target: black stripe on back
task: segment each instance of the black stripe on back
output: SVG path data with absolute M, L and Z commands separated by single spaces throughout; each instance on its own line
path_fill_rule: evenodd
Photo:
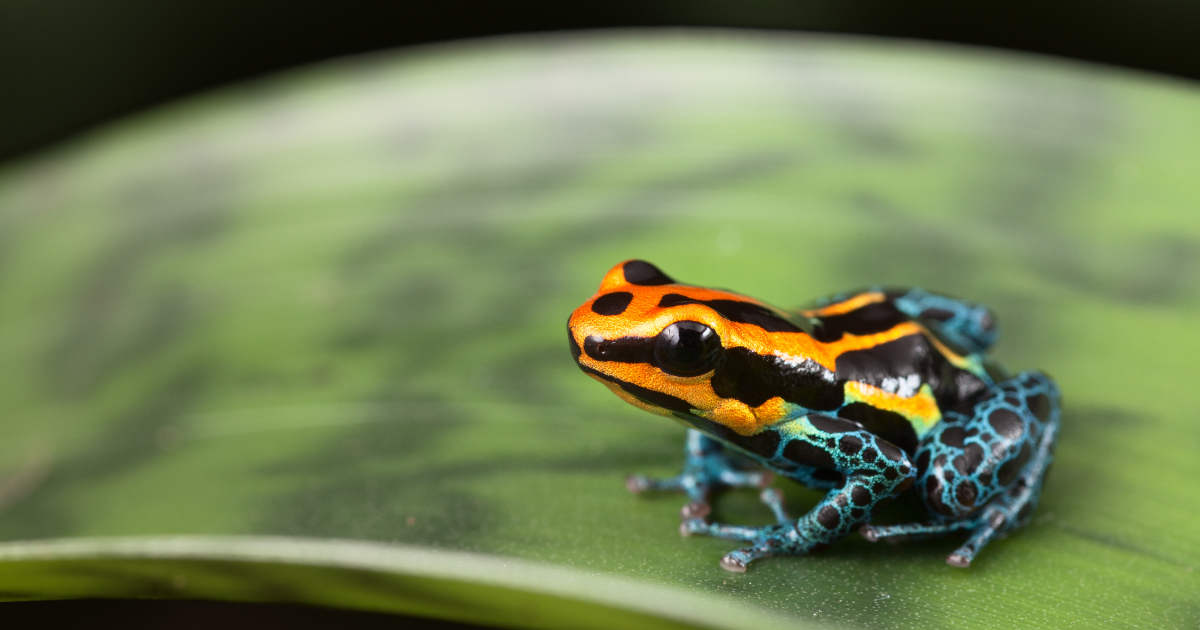
M 758 326 L 768 332 L 804 332 L 798 326 L 771 310 L 760 305 L 734 300 L 699 300 L 678 294 L 671 293 L 663 296 L 657 306 L 663 308 L 691 304 L 699 304 L 709 307 L 725 318 L 734 322 Z
M 829 411 L 839 408 L 844 402 L 844 394 L 841 384 L 833 379 L 830 372 L 810 358 L 792 365 L 777 357 L 760 355 L 744 348 L 735 347 L 727 349 L 711 380 L 711 384 L 715 393 L 722 398 L 734 398 L 752 407 L 756 407 L 777 396 L 788 402 L 813 410 Z
M 819 318 L 819 324 L 814 328 L 813 335 L 816 340 L 827 343 L 839 340 L 844 334 L 865 335 L 887 331 L 897 325 L 912 320 L 909 316 L 898 310 L 891 301 L 869 304 L 844 314 Z

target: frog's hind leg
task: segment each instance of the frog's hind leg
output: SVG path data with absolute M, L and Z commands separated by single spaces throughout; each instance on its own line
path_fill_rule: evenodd
M 984 353 L 998 339 L 1000 331 L 993 313 L 984 305 L 935 294 L 916 288 L 911 289 L 887 291 L 896 307 L 909 316 L 924 321 L 934 327 L 952 342 L 973 353 Z
M 641 475 L 632 475 L 626 478 L 626 486 L 633 494 L 649 491 L 673 491 L 686 493 L 691 501 L 689 508 L 695 511 L 704 511 L 714 489 L 721 487 L 744 487 L 763 488 L 773 481 L 773 475 L 766 471 L 746 470 L 740 462 L 730 457 L 721 443 L 694 429 L 689 429 L 686 437 L 684 471 L 680 474 L 670 478 L 656 479 Z
M 933 522 L 883 526 L 866 526 L 859 531 L 870 541 L 895 537 L 925 537 L 963 529 L 971 532 L 969 540 L 946 559 L 951 566 L 966 567 L 986 544 L 1027 524 L 1039 498 L 1046 470 L 1051 462 L 1059 428 L 1060 394 L 1055 382 L 1039 372 L 1025 372 L 990 389 L 984 398 L 976 402 L 968 415 L 951 411 L 946 413 L 944 420 L 923 438 L 918 449 L 918 492 L 935 518 Z

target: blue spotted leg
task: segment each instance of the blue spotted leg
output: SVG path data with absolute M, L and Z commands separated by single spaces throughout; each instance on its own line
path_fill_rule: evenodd
M 999 337 L 1000 331 L 995 318 L 989 309 L 984 305 L 928 292 L 917 288 L 888 292 L 897 308 L 906 314 L 928 324 L 957 345 L 973 353 L 982 353 L 987 351 Z
M 777 524 L 758 527 L 713 523 L 706 520 L 706 514 L 684 508 L 681 533 L 688 535 L 699 534 L 751 543 L 747 547 L 725 554 L 720 565 L 729 571 L 742 572 L 754 560 L 775 555 L 797 555 L 823 548 L 867 522 L 876 506 L 912 485 L 917 471 L 900 448 L 862 429 L 860 425 L 846 420 L 813 414 L 772 427 L 780 436 L 774 456 L 762 455 L 772 467 L 783 470 L 813 486 L 829 488 L 829 493 L 809 512 L 795 521 L 788 516 L 778 493 L 769 489 L 760 496 L 776 516 Z M 835 479 L 812 478 L 812 471 L 836 471 Z
M 942 422 L 922 438 L 917 450 L 918 492 L 935 519 L 924 523 L 863 527 L 860 532 L 870 541 L 891 537 L 909 538 L 930 536 L 961 530 L 970 532 L 969 540 L 947 557 L 947 564 L 966 568 L 985 545 L 1027 524 L 1039 499 L 1047 468 L 1051 462 L 1060 426 L 1061 398 L 1057 384 L 1040 372 L 1028 371 L 994 386 L 968 410 L 946 412 Z
M 775 479 L 771 472 L 748 470 L 740 457 L 731 457 L 722 444 L 694 429 L 689 429 L 686 437 L 684 470 L 681 474 L 670 478 L 657 479 L 641 475 L 632 475 L 626 478 L 626 486 L 631 492 L 640 493 L 652 490 L 683 492 L 687 494 L 691 502 L 687 508 L 698 514 L 708 514 L 708 502 L 715 489 L 725 487 L 765 488 Z

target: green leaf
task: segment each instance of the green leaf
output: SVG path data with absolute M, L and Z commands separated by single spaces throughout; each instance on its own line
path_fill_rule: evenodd
M 0 172 L 0 471 L 0 591 L 9 599 L 97 596 L 292 601 L 419 614 L 515 627 L 1135 627 L 1194 627 L 1200 619 L 1200 467 L 1194 360 L 1199 355 L 1200 200 L 1200 94 L 1190 85 L 1125 72 L 946 47 L 815 37 L 735 33 L 637 32 L 492 41 L 341 61 L 201 97 L 109 128 Z M 959 538 L 874 546 L 855 536 L 810 557 L 769 559 L 736 576 L 716 565 L 729 542 L 678 536 L 679 496 L 631 497 L 621 482 L 628 473 L 671 474 L 681 462 L 682 428 L 628 406 L 574 368 L 564 337 L 565 319 L 614 263 L 645 258 L 686 283 L 733 288 L 784 307 L 865 284 L 917 285 L 991 304 L 1005 329 L 997 355 L 1011 367 L 1046 369 L 1065 390 L 1066 411 L 1056 464 L 1031 526 L 986 548 L 968 571 L 944 565 Z M 735 522 L 771 521 L 751 491 L 720 497 L 716 517 Z M 817 493 L 780 481 L 796 513 L 816 503 Z M 919 507 L 899 501 L 880 520 L 919 517 Z

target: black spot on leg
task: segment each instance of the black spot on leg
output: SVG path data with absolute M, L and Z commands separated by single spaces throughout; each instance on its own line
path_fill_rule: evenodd
M 917 436 L 910 422 L 903 416 L 895 412 L 879 409 L 866 403 L 859 402 L 846 405 L 838 411 L 838 416 L 857 423 L 861 428 L 886 441 L 896 445 L 906 452 L 911 453 L 915 452 L 918 442 Z
M 591 306 L 591 310 L 597 314 L 607 316 L 613 316 L 618 315 L 624 312 L 631 302 L 633 298 L 633 294 L 628 292 L 613 292 L 602 296 L 596 299 Z
M 985 454 L 982 448 L 978 444 L 971 443 L 966 446 L 962 454 L 954 458 L 953 463 L 954 468 L 964 475 L 969 475 L 973 474 L 983 460 Z
M 841 452 L 848 456 L 852 456 L 856 454 L 862 449 L 863 443 L 860 438 L 848 435 L 843 437 L 840 439 L 839 446 Z
M 853 432 L 862 430 L 862 427 L 855 423 L 850 421 L 815 414 L 808 416 L 808 421 L 816 428 L 821 431 L 828 433 L 842 433 Z
M 929 451 L 925 450 L 918 456 L 916 464 L 918 471 L 924 471 L 928 469 L 929 464 L 931 455 Z
M 955 448 L 962 448 L 966 431 L 963 428 L 955 426 L 956 427 L 950 427 L 941 432 L 938 438 L 941 443 L 947 446 Z
M 1048 417 L 1050 409 L 1050 402 L 1047 396 L 1039 393 L 1029 398 L 1027 404 L 1029 409 L 1037 419 L 1044 422 Z
M 798 464 L 820 469 L 835 469 L 836 465 L 832 457 L 827 451 L 802 440 L 795 439 L 788 442 L 783 451 L 783 457 Z
M 826 469 L 818 469 L 813 472 L 812 476 L 815 480 L 840 485 L 844 484 L 844 478 L 842 474 L 834 470 Z
M 965 480 L 956 487 L 955 497 L 958 503 L 965 508 L 969 509 L 974 506 L 977 496 L 977 491 L 974 483 L 968 480 Z
M 993 411 L 989 414 L 988 422 L 996 432 L 1003 438 L 1009 441 L 1016 441 L 1022 436 L 1024 428 L 1024 424 L 1016 413 L 1008 409 L 1001 408 Z
M 675 281 L 669 277 L 656 267 L 648 262 L 637 260 L 632 260 L 624 264 L 623 271 L 626 282 L 636 285 L 643 286 L 656 286 L 668 284 L 673 284 Z
M 890 460 L 897 463 L 903 459 L 903 453 L 898 447 L 884 440 L 879 440 L 877 444 L 878 449 Z
M 886 488 L 882 483 L 877 482 L 872 486 L 871 490 L 874 495 L 882 496 Z
M 818 524 L 827 529 L 832 530 L 836 528 L 840 523 L 841 518 L 837 509 L 832 506 L 827 505 L 820 510 L 816 518 Z
M 865 515 L 865 510 L 861 508 L 853 508 L 850 512 L 850 517 L 856 521 L 862 519 Z
M 860 486 L 854 486 L 851 491 L 851 500 L 855 505 L 862 506 L 868 506 L 872 501 L 872 494 L 867 489 Z
M 941 482 L 935 477 L 931 476 L 927 479 L 926 488 L 926 499 L 929 506 L 938 513 L 948 516 L 953 516 L 953 510 L 943 502 L 941 497 L 942 491 L 942 487 Z
M 1015 479 L 1017 475 L 1031 457 L 1032 453 L 1030 445 L 1027 442 L 1016 457 L 1004 463 L 997 472 L 997 479 L 1001 485 L 1007 486 Z

